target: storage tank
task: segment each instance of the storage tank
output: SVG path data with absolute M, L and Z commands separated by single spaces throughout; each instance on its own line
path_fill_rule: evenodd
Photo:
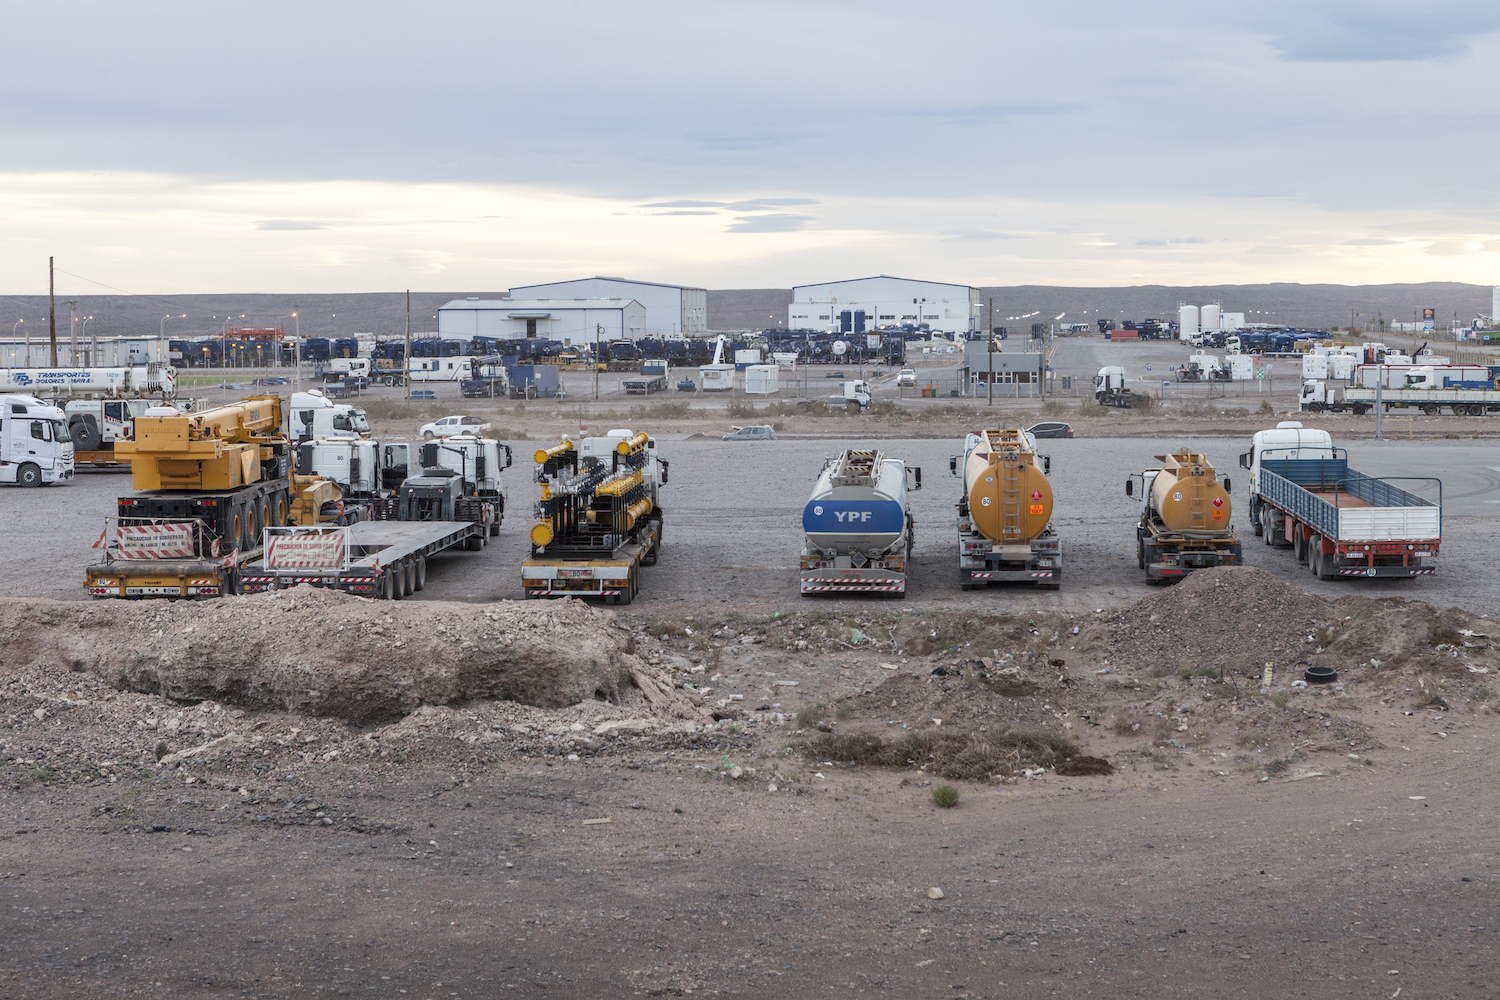
M 1200 333 L 1200 316 L 1198 307 L 1194 305 L 1182 304 L 1179 308 L 1179 317 L 1180 339 L 1189 340 Z
M 1175 532 L 1192 531 L 1222 532 L 1228 528 L 1232 512 L 1232 506 L 1229 494 L 1217 480 L 1214 469 L 1205 455 L 1193 453 L 1185 447 L 1170 455 L 1156 457 L 1164 466 L 1152 479 L 1150 486 L 1152 506 L 1168 529 Z
M 1050 522 L 1053 499 L 1043 468 L 1038 468 L 1035 441 L 1021 429 L 997 429 L 969 435 L 965 445 L 964 480 L 969 515 L 976 530 L 994 543 L 1027 542 L 1043 533 Z
M 1205 332 L 1214 332 L 1222 329 L 1220 320 L 1221 308 L 1219 304 L 1214 303 L 1203 306 L 1200 313 L 1201 330 Z
M 901 459 L 886 459 L 881 452 L 850 449 L 829 461 L 818 478 L 803 513 L 803 525 L 808 547 L 841 552 L 884 550 L 901 540 L 906 530 L 907 480 L 905 464 Z

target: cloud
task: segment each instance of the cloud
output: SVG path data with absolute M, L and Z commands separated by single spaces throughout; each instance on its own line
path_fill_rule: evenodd
M 1348 246 L 1381 246 L 1396 245 L 1400 241 L 1378 238 L 1359 238 L 1346 241 L 1341 245 Z
M 806 139 L 827 137 L 827 131 L 787 131 L 773 131 L 756 134 L 740 135 L 690 135 L 686 137 L 702 149 L 709 152 L 745 152 L 789 145 Z
M 1480 249 L 1485 252 L 1489 252 L 1500 253 L 1500 239 L 1486 241 L 1481 245 Z
M 1252 254 L 1294 254 L 1298 252 L 1296 248 L 1266 245 L 1257 245 L 1249 248 L 1246 252 Z
M 1297 4 L 1262 9 L 1259 27 L 1270 29 L 1270 43 L 1286 60 L 1323 62 L 1418 61 L 1453 58 L 1468 53 L 1476 37 L 1500 30 L 1500 11 L 1491 0 L 1430 0 L 1421 4 L 1400 0 L 1342 0 L 1321 6 Z M 1265 23 L 1272 18 L 1277 22 L 1274 27 Z
M 1141 246 L 1165 246 L 1169 244 L 1166 240 L 1156 239 L 1151 239 L 1147 238 L 1136 241 L 1136 245 Z
M 657 202 L 642 204 L 641 208 L 653 209 L 660 208 L 671 209 L 684 208 L 717 208 L 724 207 L 727 203 L 720 201 L 676 200 L 675 201 Z
M 765 215 L 743 216 L 737 217 L 734 223 L 727 227 L 727 232 L 736 233 L 757 233 L 790 232 L 801 230 L 808 223 L 812 221 L 814 217 L 784 213 L 774 213 Z
M 1027 237 L 1015 234 L 974 228 L 959 228 L 945 230 L 941 232 L 945 242 L 973 242 L 1026 239 Z
M 264 231 L 295 231 L 322 230 L 328 228 L 324 224 L 312 221 L 300 220 L 276 219 L 278 220 L 261 220 L 256 223 L 256 229 Z
M 1187 237 L 1173 237 L 1169 239 L 1139 239 L 1135 245 L 1144 246 L 1161 246 L 1186 244 L 1190 245 L 1207 244 L 1209 240 L 1196 236 Z
M 1437 256 L 1458 256 L 1467 254 L 1471 252 L 1471 248 L 1466 244 L 1450 241 L 1443 241 L 1429 245 L 1426 249 L 1427 253 Z
M 766 211 L 782 207 L 817 204 L 817 199 L 801 197 L 756 199 L 729 203 L 725 207 L 733 211 L 753 212 Z
M 1063 103 L 994 103 L 964 106 L 918 108 L 903 112 L 903 116 L 937 119 L 945 124 L 964 125 L 999 124 L 1020 117 L 1049 115 L 1082 110 L 1083 104 L 1067 102 Z
M 717 212 L 708 210 L 684 209 L 651 213 L 654 215 L 663 216 L 710 216 L 718 214 Z

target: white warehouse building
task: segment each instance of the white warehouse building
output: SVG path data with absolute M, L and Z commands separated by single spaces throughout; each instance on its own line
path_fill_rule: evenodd
M 863 313 L 864 328 L 886 327 L 907 324 L 926 327 L 935 333 L 952 335 L 958 339 L 975 330 L 980 313 L 981 292 L 978 288 L 955 284 L 881 276 L 794 287 L 788 318 L 791 329 L 836 329 L 858 332 L 858 313 Z M 845 313 L 849 313 L 846 324 L 840 325 Z
M 510 297 L 516 299 L 563 299 L 572 298 L 599 299 L 612 298 L 633 299 L 644 307 L 647 316 L 641 336 L 670 337 L 702 335 L 707 333 L 706 290 L 612 277 L 597 277 L 510 288 Z
M 647 321 L 647 311 L 641 303 L 632 298 L 507 298 L 486 300 L 475 297 L 446 303 L 438 311 L 438 335 L 446 339 L 467 339 L 478 335 L 506 339 L 537 338 L 560 341 L 565 345 L 580 345 L 641 338 Z

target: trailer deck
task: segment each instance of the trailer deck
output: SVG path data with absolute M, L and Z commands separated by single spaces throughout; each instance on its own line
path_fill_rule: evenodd
M 305 584 L 333 588 L 382 599 L 401 599 L 425 588 L 426 558 L 461 544 L 474 550 L 484 547 L 488 526 L 464 521 L 363 521 L 340 529 L 330 527 L 269 529 L 265 559 L 246 565 L 239 578 L 240 593 L 254 593 Z

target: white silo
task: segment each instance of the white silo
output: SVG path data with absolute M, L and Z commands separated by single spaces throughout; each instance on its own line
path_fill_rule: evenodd
M 1197 306 L 1188 304 L 1179 304 L 1179 319 L 1180 339 L 1185 341 L 1190 340 L 1200 333 L 1199 322 L 1199 310 Z
M 1220 317 L 1221 308 L 1219 303 L 1212 303 L 1203 306 L 1201 310 L 1201 329 L 1206 332 L 1215 332 L 1221 330 Z
M 1495 286 L 1492 293 L 1491 328 L 1500 327 L 1500 286 Z

